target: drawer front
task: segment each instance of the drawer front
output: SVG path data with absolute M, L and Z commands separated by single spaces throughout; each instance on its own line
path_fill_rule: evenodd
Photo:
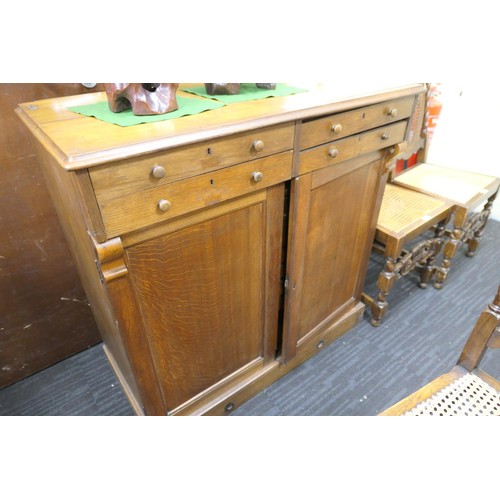
M 414 103 L 414 97 L 412 96 L 361 108 L 343 113 L 336 114 L 301 124 L 300 149 L 302 150 L 365 131 L 374 128 L 389 124 L 407 118 L 411 115 Z
M 309 172 L 340 163 L 347 160 L 396 144 L 404 140 L 407 124 L 406 120 L 398 123 L 366 132 L 301 152 L 299 158 L 298 175 L 302 175 Z
M 145 156 L 135 160 L 129 160 L 91 169 L 90 174 L 98 202 L 103 202 L 135 192 L 160 186 L 219 169 L 293 149 L 294 133 L 294 124 L 285 124 L 203 142 L 177 148 L 154 155 Z
M 158 223 L 240 196 L 283 182 L 291 178 L 292 160 L 292 152 L 289 151 L 191 178 L 120 197 L 99 204 L 108 239 Z

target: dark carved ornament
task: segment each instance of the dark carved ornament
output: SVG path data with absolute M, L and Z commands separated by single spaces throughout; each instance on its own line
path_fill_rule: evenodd
M 104 83 L 109 107 L 112 112 L 118 113 L 125 110 L 132 109 L 133 114 L 140 116 L 164 114 L 178 109 L 176 94 L 178 83 Z

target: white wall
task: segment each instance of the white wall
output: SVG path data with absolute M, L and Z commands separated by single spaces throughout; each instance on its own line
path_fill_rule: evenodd
M 458 84 L 444 83 L 441 87 L 442 92 L 441 99 L 443 106 L 429 149 L 427 158 L 427 162 L 500 177 L 500 96 L 497 82 L 496 87 L 491 83 L 479 82 L 475 83 Z M 493 206 L 491 217 L 500 221 L 500 196 L 498 196 Z

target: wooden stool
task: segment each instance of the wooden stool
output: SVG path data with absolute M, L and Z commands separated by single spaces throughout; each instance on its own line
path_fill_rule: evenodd
M 487 348 L 500 348 L 500 287 L 492 303 L 480 315 L 468 339 L 455 367 L 449 372 L 439 377 L 409 396 L 384 411 L 379 415 L 386 416 L 486 416 L 493 415 L 500 416 L 500 384 L 498 380 L 478 368 Z
M 450 202 L 454 205 L 453 229 L 447 232 L 448 237 L 443 250 L 443 261 L 436 273 L 434 286 L 438 289 L 442 287 L 450 268 L 451 260 L 460 246 L 464 243 L 468 244 L 468 256 L 473 256 L 477 249 L 485 226 L 490 214 L 491 207 L 498 191 L 500 184 L 500 178 L 424 163 L 414 167 L 409 171 L 394 178 L 392 182 L 397 185 Z M 476 207 L 482 207 L 481 211 L 474 213 Z
M 444 242 L 443 235 L 452 212 L 453 204 L 448 201 L 439 199 L 391 184 L 387 184 L 384 193 L 376 229 L 374 250 L 381 252 L 385 258 L 385 265 L 377 280 L 378 294 L 376 300 L 365 293 L 362 297 L 365 304 L 370 306 L 372 315 L 371 324 L 378 327 L 388 308 L 387 295 L 395 282 L 418 267 L 420 271 L 420 287 L 426 288 L 429 281 L 435 270 L 434 264 Z M 428 230 L 437 224 L 433 237 L 418 242 L 410 249 L 404 248 L 419 236 Z

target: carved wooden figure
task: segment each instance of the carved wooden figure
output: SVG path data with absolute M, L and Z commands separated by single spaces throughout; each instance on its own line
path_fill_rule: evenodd
M 240 83 L 205 83 L 205 87 L 206 91 L 209 95 L 234 95 L 239 94 L 240 90 Z M 270 90 L 276 89 L 276 83 L 256 83 L 255 85 L 259 88 Z
M 108 104 L 111 111 L 117 113 L 125 110 L 132 109 L 133 113 L 138 116 L 164 114 L 178 109 L 176 97 L 176 92 L 178 87 L 178 83 L 104 83 L 108 100 Z

